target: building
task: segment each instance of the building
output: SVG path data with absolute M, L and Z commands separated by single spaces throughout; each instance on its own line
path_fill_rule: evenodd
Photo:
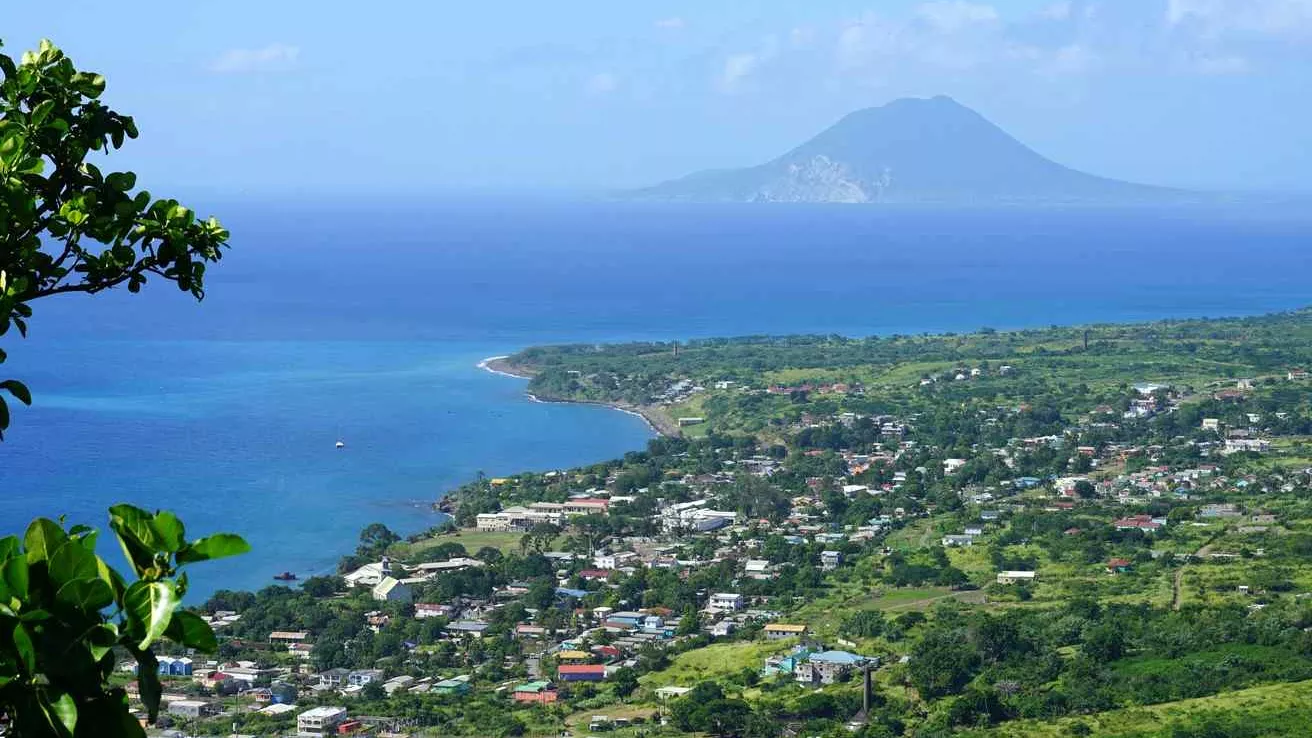
M 414 597 L 408 580 L 400 580 L 388 575 L 372 588 L 373 599 L 377 601 L 400 602 L 410 602 Z
M 471 690 L 469 675 L 462 675 L 436 682 L 433 686 L 432 691 L 438 694 L 445 695 L 463 695 L 468 694 Z
M 345 722 L 347 713 L 345 708 L 332 706 L 314 707 L 302 713 L 297 716 L 297 722 L 298 736 L 304 736 L 321 737 L 335 734 L 338 726 Z
M 558 663 L 571 665 L 586 664 L 592 660 L 592 656 L 589 652 L 578 650 L 562 650 L 556 654 Z
M 1157 518 L 1153 518 L 1147 515 L 1136 515 L 1114 521 L 1113 526 L 1118 530 L 1140 530 L 1146 533 L 1151 533 L 1161 529 L 1165 524 L 1165 519 Z
M 558 666 L 557 675 L 561 681 L 570 682 L 599 682 L 605 680 L 605 667 L 601 665 L 573 664 L 567 664 Z
M 832 570 L 838 568 L 842 562 L 842 553 L 839 551 L 829 550 L 821 551 L 820 559 L 823 570 Z
M 1037 573 L 1033 571 L 1004 571 L 997 574 L 996 581 L 998 584 L 1005 585 L 1034 582 Z
M 189 677 L 193 675 L 193 660 L 185 657 L 181 658 L 162 656 L 158 658 L 158 674 L 162 676 L 170 676 Z
M 383 670 L 375 669 L 367 669 L 365 670 L 355 670 L 349 672 L 346 680 L 348 685 L 362 687 L 370 683 L 382 681 L 384 674 Z
M 516 686 L 513 691 L 513 700 L 518 702 L 547 704 L 557 702 L 558 696 L 556 688 L 550 681 L 535 681 Z
M 730 612 L 741 610 L 744 606 L 744 600 L 741 594 L 733 593 L 713 593 L 710 598 L 708 609 L 717 612 Z
M 787 624 L 778 623 L 766 625 L 763 629 L 766 640 L 780 640 L 804 635 L 806 631 L 806 626 L 801 624 Z
M 385 557 L 379 562 L 367 564 L 355 570 L 344 575 L 343 579 L 347 587 L 353 588 L 358 586 L 373 587 L 391 574 L 390 561 Z
M 856 668 L 865 664 L 869 659 L 860 655 L 842 651 L 825 651 L 812 654 L 794 668 L 794 679 L 800 683 L 809 684 L 833 684 Z
M 1270 445 L 1269 441 L 1263 439 L 1243 438 L 1226 439 L 1224 449 L 1222 453 L 1226 455 L 1243 452 L 1260 453 L 1267 453 L 1270 449 Z
M 1123 558 L 1112 558 L 1107 562 L 1106 571 L 1113 574 L 1129 572 L 1131 568 L 1131 562 Z
M 414 607 L 414 617 L 417 619 L 424 619 L 434 617 L 451 617 L 454 613 L 454 608 L 448 605 L 432 603 L 417 603 Z
M 168 714 L 181 717 L 198 718 L 217 714 L 218 710 L 213 703 L 201 700 L 176 700 L 169 702 L 167 709 Z

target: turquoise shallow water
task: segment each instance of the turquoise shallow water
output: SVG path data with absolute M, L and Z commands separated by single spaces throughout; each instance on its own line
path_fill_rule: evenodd
M 532 403 L 523 399 L 523 381 L 481 372 L 474 364 L 493 349 L 461 343 L 327 342 L 69 342 L 44 349 L 43 361 L 95 367 L 86 373 L 32 372 L 24 377 L 41 390 L 38 408 L 26 413 L 4 448 L 0 513 L 7 522 L 63 513 L 72 521 L 100 523 L 111 500 L 174 509 L 199 533 L 222 528 L 246 535 L 255 549 L 252 555 L 196 568 L 198 592 L 217 586 L 260 587 L 276 572 L 290 570 L 302 575 L 328 571 L 364 525 L 379 520 L 406 534 L 440 522 L 430 505 L 442 492 L 478 474 L 579 464 L 640 448 L 650 434 L 642 420 L 603 408 Z M 334 449 L 339 437 L 348 445 Z
M 230 258 L 210 273 L 210 297 L 199 307 L 170 289 L 39 302 L 31 340 L 0 339 L 10 358 L 0 374 L 29 382 L 37 406 L 16 412 L 14 428 L 0 448 L 0 532 L 18 531 L 32 516 L 65 514 L 75 521 L 102 524 L 106 506 L 118 501 L 175 509 L 198 533 L 229 529 L 251 539 L 254 554 L 197 570 L 196 597 L 217 587 L 260 587 L 285 568 L 303 574 L 328 571 L 365 525 L 378 520 L 410 533 L 438 522 L 428 506 L 443 492 L 476 475 L 568 467 L 640 449 L 651 433 L 639 418 L 597 407 L 532 403 L 523 396 L 523 382 L 478 370 L 477 360 L 536 343 L 808 332 L 860 335 L 1260 313 L 1312 304 L 1312 216 L 1298 210 L 1118 211 L 944 211 L 840 207 L 717 207 L 527 202 L 215 203 L 235 237 Z

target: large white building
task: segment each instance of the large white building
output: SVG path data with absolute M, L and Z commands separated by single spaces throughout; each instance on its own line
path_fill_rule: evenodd
M 337 726 L 346 721 L 347 711 L 344 707 L 324 706 L 313 708 L 302 713 L 297 716 L 298 736 L 302 736 L 318 738 L 335 734 Z

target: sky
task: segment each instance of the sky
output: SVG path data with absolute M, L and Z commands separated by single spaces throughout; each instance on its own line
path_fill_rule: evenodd
M 1148 183 L 1209 189 L 1312 192 L 1312 0 L 558 0 L 376 0 L 350 3 L 337 0 L 138 0 L 107 7 L 93 0 L 1 1 L 0 38 L 11 56 L 49 37 L 83 67 L 107 75 L 109 104 L 136 117 L 143 136 L 113 157 L 113 168 L 134 168 L 146 185 L 235 193 L 497 190 L 595 191 L 653 183 L 702 169 L 752 165 L 781 155 L 851 111 L 908 96 L 951 95 L 1049 158 L 1092 173 Z

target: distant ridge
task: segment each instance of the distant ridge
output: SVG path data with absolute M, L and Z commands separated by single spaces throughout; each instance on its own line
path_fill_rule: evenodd
M 1104 178 L 1073 170 L 1039 155 L 976 112 L 945 96 L 927 99 L 907 98 L 851 113 L 814 138 L 771 162 L 743 169 L 705 171 L 626 194 L 639 199 L 724 202 L 957 203 L 1157 202 L 1188 199 L 1190 193 Z

